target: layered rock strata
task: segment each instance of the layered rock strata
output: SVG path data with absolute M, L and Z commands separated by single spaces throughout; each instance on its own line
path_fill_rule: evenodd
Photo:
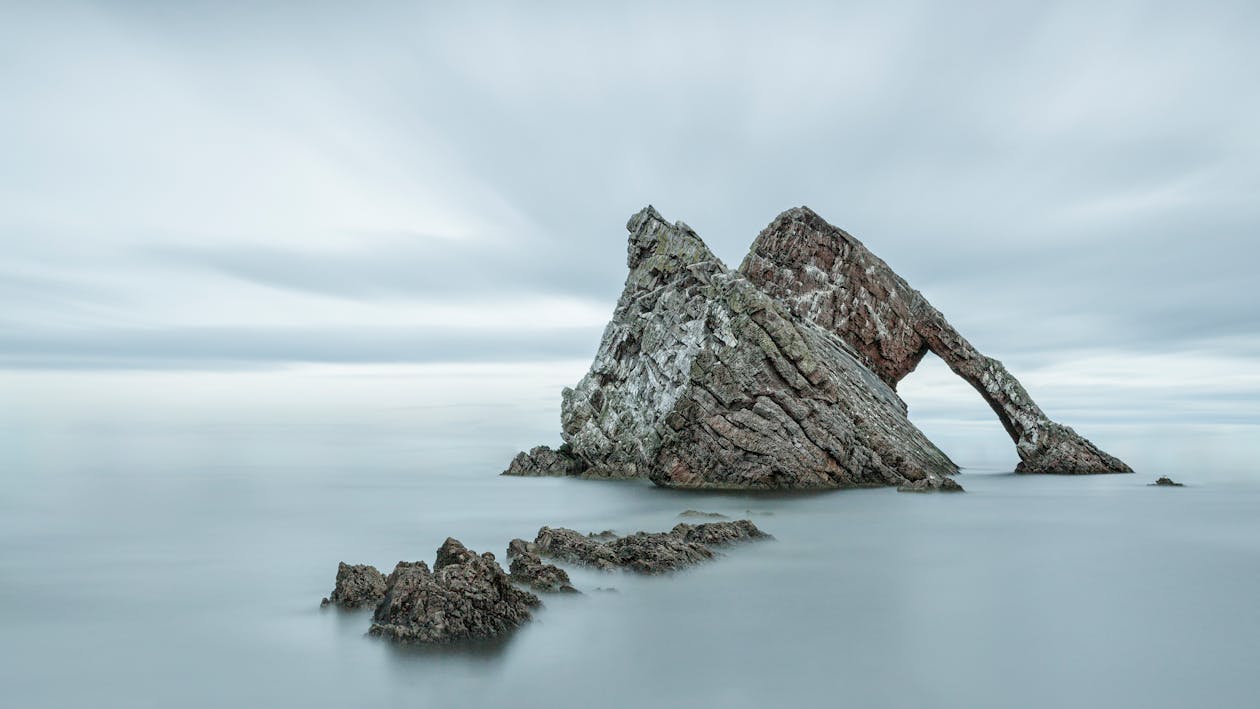
M 387 585 L 385 576 L 372 565 L 352 565 L 341 562 L 338 566 L 334 588 L 330 596 L 322 600 L 321 606 L 334 605 L 349 609 L 353 609 L 368 606 L 375 606 L 385 594 Z
M 917 366 L 928 351 L 934 353 L 982 395 L 1015 443 L 1020 460 L 1016 472 L 1063 474 L 1133 472 L 1125 463 L 1104 452 L 1070 428 L 1051 420 L 998 360 L 982 355 L 918 292 L 852 235 L 830 224 L 809 209 L 802 207 L 785 211 L 760 233 L 739 270 L 743 275 L 801 319 L 812 322 L 840 336 L 884 383 L 893 387 Z
M 554 565 L 545 563 L 534 550 L 532 544 L 520 539 L 514 539 L 509 543 L 507 554 L 509 561 L 509 576 L 515 582 L 530 586 L 534 590 L 546 592 L 567 592 L 574 593 L 578 590 L 573 586 L 566 571 Z
M 517 468 L 547 466 L 560 475 L 579 466 L 585 475 L 643 477 L 665 486 L 736 488 L 821 488 L 888 485 L 953 474 L 958 468 L 906 419 L 906 407 L 887 383 L 872 373 L 840 336 L 795 315 L 747 279 L 723 265 L 685 223 L 669 224 L 650 206 L 629 219 L 629 276 L 589 372 L 576 387 L 563 391 L 562 420 L 566 456 L 557 462 L 536 448 Z
M 680 523 L 669 532 L 639 532 L 610 540 L 594 535 L 584 535 L 571 529 L 544 527 L 540 529 L 532 547 L 539 555 L 607 570 L 623 569 L 646 574 L 659 574 L 673 571 L 712 559 L 716 555 L 711 547 L 770 538 L 749 520 L 693 525 Z

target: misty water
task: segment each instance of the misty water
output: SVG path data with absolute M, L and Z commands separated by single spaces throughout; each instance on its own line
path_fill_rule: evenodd
M 1260 693 L 1254 662 L 1260 621 L 1260 486 L 1247 471 L 1182 467 L 1140 456 L 1141 437 L 1108 441 L 1141 472 L 1125 476 L 1041 477 L 967 468 L 962 495 L 906 495 L 887 489 L 807 494 L 724 494 L 669 491 L 644 483 L 498 477 L 513 451 L 531 442 L 555 440 L 556 392 L 581 364 L 541 372 L 443 373 L 426 378 L 346 376 L 28 374 L 1 381 L 12 405 L 0 425 L 4 485 L 0 490 L 0 678 L 5 707 L 207 707 L 482 706 L 1251 707 Z M 730 549 L 719 561 L 669 576 L 648 578 L 569 567 L 582 596 L 548 597 L 534 621 L 503 642 L 433 650 L 403 649 L 364 635 L 371 613 L 320 609 L 340 560 L 390 567 L 399 560 L 427 560 L 448 535 L 502 558 L 506 542 L 548 523 L 589 531 L 665 530 L 689 507 L 753 520 L 776 540 Z M 1178 490 L 1148 487 L 1156 473 L 1172 473 L 1190 484 Z

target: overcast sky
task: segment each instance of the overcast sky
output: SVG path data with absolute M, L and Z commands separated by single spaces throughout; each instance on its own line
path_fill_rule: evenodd
M 625 218 L 647 203 L 691 225 L 729 265 L 737 265 L 757 232 L 782 210 L 802 203 L 857 236 L 931 300 L 981 349 L 1053 387 L 1071 366 L 1075 383 L 1163 382 L 1209 366 L 1218 378 L 1202 386 L 1260 397 L 1260 299 L 1254 287 L 1260 250 L 1260 3 L 1233 3 L 755 3 L 205 3 L 200 2 L 0 3 L 0 368 L 235 370 L 309 363 L 539 362 L 589 359 L 625 277 Z

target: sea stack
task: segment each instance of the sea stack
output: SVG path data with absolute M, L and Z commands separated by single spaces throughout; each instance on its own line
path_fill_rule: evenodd
M 725 267 L 686 223 L 670 223 L 649 206 L 629 219 L 628 279 L 589 373 L 573 388 L 563 391 L 562 420 L 565 451 L 579 464 L 558 466 L 600 476 L 646 477 L 664 486 L 719 488 L 823 488 L 890 485 L 955 474 L 957 467 L 906 418 L 906 407 L 890 386 L 871 372 L 840 336 L 794 314 L 743 276 Z
M 1001 363 L 978 352 L 923 297 L 854 238 L 803 207 L 782 213 L 760 234 L 739 270 L 728 269 L 685 222 L 668 223 L 651 205 L 630 217 L 626 284 L 589 372 L 575 387 L 562 391 L 562 446 L 555 451 L 543 445 L 518 455 L 504 474 L 600 477 L 643 477 L 670 487 L 755 489 L 896 486 L 913 491 L 962 489 L 948 479 L 958 467 L 910 422 L 895 387 L 931 350 L 981 393 L 1017 445 L 1020 472 L 1077 474 L 1132 471 L 1065 426 L 1049 419 Z

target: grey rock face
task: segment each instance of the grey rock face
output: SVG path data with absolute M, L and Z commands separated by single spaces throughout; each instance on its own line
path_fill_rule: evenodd
M 338 566 L 333 593 L 321 602 L 321 606 L 334 605 L 349 609 L 376 605 L 385 594 L 386 586 L 385 576 L 372 565 L 351 565 L 341 562 Z
M 780 214 L 757 238 L 739 271 L 798 318 L 812 322 L 839 336 L 891 388 L 915 368 L 926 353 L 932 351 L 983 396 L 1015 442 L 1020 460 L 1017 472 L 1078 474 L 1083 473 L 1132 472 L 1126 464 L 1104 452 L 1068 427 L 1050 420 L 1000 362 L 979 353 L 929 302 L 854 237 L 833 226 L 804 206 Z
M 540 529 L 533 547 L 540 555 L 608 570 L 619 568 L 646 574 L 666 573 L 712 559 L 716 555 L 710 547 L 760 539 L 770 538 L 748 520 L 693 525 L 680 523 L 667 533 L 639 532 L 622 537 L 605 540 L 568 529 L 544 527 Z
M 432 572 L 423 562 L 401 563 L 390 575 L 384 595 L 376 609 L 369 634 L 405 643 L 446 643 L 462 640 L 494 637 L 509 632 L 531 618 L 530 608 L 539 604 L 537 597 L 514 586 L 490 553 L 478 555 L 453 539 L 447 539 L 439 550 Z
M 544 526 L 540 529 L 534 542 L 534 547 L 540 555 L 559 560 L 594 566 L 603 569 L 612 569 L 619 566 L 618 558 L 611 548 L 603 541 L 592 536 L 582 534 L 568 528 L 553 528 Z
M 906 419 L 906 407 L 888 384 L 872 373 L 840 336 L 796 315 L 745 278 L 722 264 L 691 229 L 681 222 L 671 225 L 649 206 L 629 219 L 628 280 L 590 371 L 576 387 L 563 391 L 562 433 L 574 456 L 591 469 L 585 475 L 646 476 L 658 484 L 679 487 L 757 488 L 825 488 L 895 484 L 953 474 L 958 468 Z
M 510 562 L 509 571 L 510 578 L 515 582 L 525 584 L 538 591 L 551 592 L 578 592 L 573 586 L 566 571 L 554 565 L 543 562 L 530 544 L 520 539 L 514 539 L 509 543 L 507 555 Z

